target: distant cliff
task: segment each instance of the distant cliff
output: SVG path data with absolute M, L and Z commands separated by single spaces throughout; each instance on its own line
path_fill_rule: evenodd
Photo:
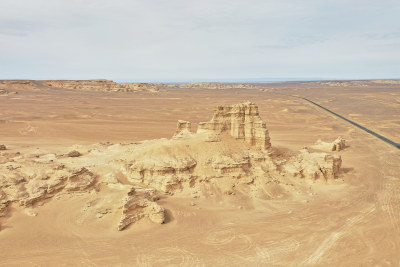
M 199 89 L 215 89 L 219 90 L 224 89 L 253 89 L 258 88 L 260 87 L 254 84 L 233 83 L 228 83 L 208 82 L 202 82 L 200 83 L 196 83 L 176 84 L 172 84 L 167 86 L 170 87 L 178 88 Z
M 122 92 L 158 92 L 160 87 L 164 85 L 160 84 L 136 83 L 123 83 L 119 84 L 111 80 L 35 80 L 2 80 L 0 83 L 0 89 L 10 89 L 14 90 L 21 89 L 33 89 L 56 88 L 71 89 L 75 90 L 92 91 L 99 91 Z

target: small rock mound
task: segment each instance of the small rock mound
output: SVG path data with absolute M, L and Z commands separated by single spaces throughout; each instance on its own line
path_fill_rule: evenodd
M 164 223 L 165 219 L 165 212 L 164 208 L 160 206 L 154 201 L 158 198 L 155 195 L 155 189 L 136 188 L 132 188 L 131 190 L 123 200 L 123 213 L 119 222 L 118 227 L 119 231 L 123 230 L 129 225 L 147 216 L 151 221 L 155 223 L 160 224 Z
M 189 136 L 192 134 L 191 129 L 191 122 L 186 121 L 182 120 L 178 120 L 177 127 L 177 129 L 173 137 L 175 139 L 181 139 L 187 137 L 185 136 Z
M 343 137 L 338 137 L 337 139 L 331 142 L 325 142 L 319 139 L 311 148 L 312 148 L 325 151 L 340 151 L 346 148 L 346 144 L 345 139 L 341 138 Z
M 82 154 L 78 151 L 75 150 L 70 152 L 66 155 L 69 157 L 80 157 Z

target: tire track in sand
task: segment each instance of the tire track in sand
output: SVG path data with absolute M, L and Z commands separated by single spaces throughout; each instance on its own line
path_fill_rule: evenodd
M 300 248 L 300 244 L 297 240 L 292 238 L 282 240 L 278 241 L 271 241 L 266 243 L 261 246 L 256 246 L 254 250 L 255 254 L 247 259 L 247 260 L 256 266 L 269 266 L 280 265 L 283 259 L 291 255 Z
M 136 262 L 137 266 L 149 267 L 152 266 L 171 266 L 194 267 L 200 267 L 205 266 L 194 254 L 184 249 L 176 247 L 164 247 L 156 249 L 149 253 L 141 254 L 136 257 Z
M 217 250 L 224 252 L 228 252 L 234 254 L 247 253 L 253 246 L 253 241 L 248 235 L 240 233 L 238 234 L 233 227 L 233 223 L 229 223 L 215 227 L 209 231 L 205 237 L 201 242 L 202 243 L 209 246 L 213 246 Z
M 383 168 L 379 169 L 382 176 L 382 183 L 380 187 L 380 190 L 377 195 L 377 199 L 383 212 L 385 213 L 392 226 L 396 232 L 400 232 L 400 180 L 398 176 L 400 172 L 398 161 L 394 157 L 394 155 L 387 155 L 391 152 L 386 152 L 380 155 L 381 161 L 383 163 Z
M 347 219 L 346 223 L 336 231 L 330 234 L 319 244 L 318 248 L 301 263 L 300 266 L 313 265 L 318 263 L 322 256 L 324 256 L 329 249 L 331 249 L 340 238 L 350 232 L 354 225 L 365 219 L 367 217 L 371 215 L 375 210 L 375 205 L 368 208 L 361 214 L 355 216 L 351 218 Z
M 297 240 L 292 238 L 276 241 L 271 241 L 261 244 L 257 244 L 250 236 L 243 233 L 238 233 L 234 228 L 232 223 L 228 223 L 211 229 L 201 242 L 206 245 L 215 248 L 220 253 L 236 259 L 235 263 L 247 264 L 251 266 L 260 266 L 273 265 L 279 263 L 281 259 L 291 254 L 299 248 L 300 244 Z

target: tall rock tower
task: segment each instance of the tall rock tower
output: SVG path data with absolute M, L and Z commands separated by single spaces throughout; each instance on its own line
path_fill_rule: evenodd
M 217 133 L 225 132 L 229 132 L 232 137 L 244 140 L 251 145 L 264 149 L 268 149 L 271 145 L 269 135 L 265 123 L 259 115 L 258 108 L 254 103 L 249 101 L 229 106 L 216 106 L 213 117 L 210 122 L 201 122 L 198 126 L 198 132 L 209 131 L 213 131 Z

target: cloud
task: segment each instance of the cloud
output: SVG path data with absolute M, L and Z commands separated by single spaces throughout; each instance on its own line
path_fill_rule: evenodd
M 284 0 L 280 1 L 266 0 L 168 0 L 151 0 L 147 1 L 133 0 L 66 0 L 2 0 L 0 12 L 0 78 L 59 79 L 63 78 L 80 79 L 103 78 L 144 81 L 151 80 L 169 80 L 265 77 L 297 77 L 356 78 L 393 77 L 397 74 L 393 67 L 394 63 L 400 63 L 398 18 L 400 2 L 390 0 L 377 1 L 363 0 L 306 0 Z

